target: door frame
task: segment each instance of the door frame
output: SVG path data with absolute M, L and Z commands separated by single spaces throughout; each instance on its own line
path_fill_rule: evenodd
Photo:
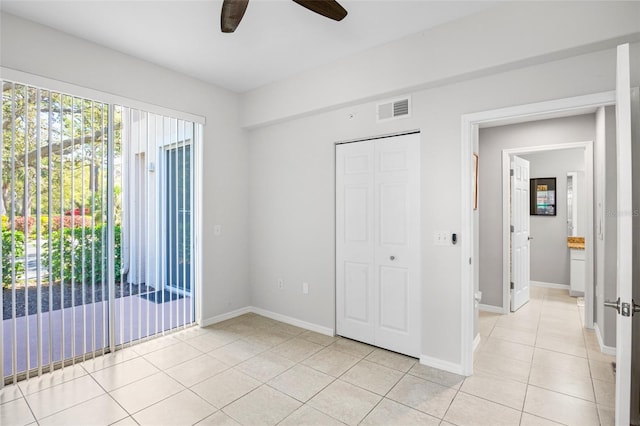
M 474 247 L 479 239 L 479 228 L 474 225 L 473 214 L 474 189 L 472 183 L 473 173 L 473 149 L 478 146 L 479 133 L 478 129 L 482 127 L 511 124 L 590 113 L 603 106 L 615 105 L 616 99 L 615 90 L 587 95 L 558 99 L 461 115 L 461 181 L 466 189 L 461 190 L 461 234 L 468 238 L 461 238 L 461 331 L 461 358 L 462 374 L 473 375 L 474 325 L 476 308 L 474 298 L 478 267 L 477 256 Z
M 503 255 L 503 305 L 502 314 L 510 313 L 510 305 L 509 301 L 510 295 L 510 266 L 509 257 L 511 249 L 510 242 L 510 224 L 511 226 L 509 187 L 510 175 L 510 162 L 513 155 L 524 155 L 532 153 L 584 148 L 585 164 L 586 197 L 587 215 L 587 225 L 585 235 L 585 240 L 590 242 L 595 241 L 593 235 L 593 210 L 587 207 L 593 205 L 593 171 L 594 167 L 593 158 L 593 141 L 586 141 L 582 142 L 564 143 L 558 144 L 506 149 L 502 149 L 502 231 L 503 243 L 502 247 Z M 593 306 L 594 258 L 594 249 L 593 244 L 586 244 L 585 249 L 587 272 L 585 286 L 585 306 Z M 593 310 L 585 308 L 585 326 L 593 329 Z
M 166 215 L 167 191 L 166 181 L 169 176 L 168 172 L 169 166 L 167 156 L 171 151 L 177 151 L 183 148 L 189 147 L 191 157 L 189 170 L 191 183 L 190 195 L 191 213 L 191 247 L 192 247 L 190 272 L 192 284 L 195 284 L 196 277 L 193 267 L 194 263 L 199 260 L 194 253 L 196 249 L 194 233 L 197 225 L 194 218 L 195 191 L 197 190 L 194 180 L 195 175 L 194 170 L 194 151 L 196 140 L 196 134 L 190 139 L 182 140 L 159 147 L 160 159 L 162 163 L 159 188 L 162 193 L 157 199 L 157 210 L 162 212 L 159 222 L 161 229 L 167 232 L 171 232 L 169 225 L 170 218 Z M 162 290 L 184 296 L 193 297 L 194 292 L 190 285 L 189 291 L 174 287 L 169 284 L 170 279 L 169 274 L 165 269 L 164 274 L 168 280 L 162 284 Z M 169 245 L 164 237 L 160 240 L 162 260 L 168 258 Z M 194 321 L 198 316 L 194 315 Z M 194 125 L 194 133 L 196 130 Z M 162 268 L 166 268 L 165 264 Z

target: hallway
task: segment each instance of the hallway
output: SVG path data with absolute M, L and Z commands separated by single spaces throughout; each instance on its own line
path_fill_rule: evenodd
M 615 377 L 612 366 L 615 357 L 600 353 L 595 331 L 583 328 L 584 307 L 578 305 L 578 299 L 569 296 L 567 290 L 531 287 L 531 301 L 516 312 L 505 315 L 481 312 L 479 329 L 481 342 L 474 355 L 474 376 L 466 379 L 461 390 L 510 407 L 524 410 L 520 425 L 537 424 L 546 424 L 542 418 L 562 424 L 597 425 L 614 425 L 614 383 Z

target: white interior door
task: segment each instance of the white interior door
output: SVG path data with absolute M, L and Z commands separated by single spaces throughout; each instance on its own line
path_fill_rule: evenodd
M 374 296 L 374 148 L 373 140 L 336 146 L 336 322 L 338 334 L 372 344 L 374 343 L 374 319 L 373 314 Z
M 375 345 L 417 357 L 420 355 L 420 338 L 419 334 L 420 314 L 420 256 L 419 243 L 420 230 L 419 221 L 420 203 L 419 180 L 419 134 L 413 134 L 377 140 L 375 144 L 375 198 L 376 202 L 375 219 L 375 265 L 377 269 L 375 279 L 376 303 L 377 307 L 376 316 Z
M 511 166 L 512 171 L 511 184 L 511 221 L 512 231 L 511 236 L 512 270 L 511 311 L 515 311 L 528 302 L 530 297 L 529 283 L 530 279 L 530 254 L 529 221 L 530 207 L 529 172 L 529 161 L 513 155 Z
M 340 145 L 336 149 L 336 283 L 337 331 L 339 335 L 368 343 L 413 356 L 420 354 L 420 300 L 419 217 L 420 207 L 419 134 L 413 134 Z
M 616 104 L 617 158 L 617 209 L 618 213 L 617 230 L 618 249 L 617 292 L 618 297 L 617 302 L 607 302 L 608 306 L 617 305 L 618 313 L 616 323 L 617 330 L 616 339 L 616 358 L 615 411 L 616 425 L 630 425 L 631 366 L 632 346 L 632 312 L 633 308 L 632 295 L 632 213 L 633 209 L 632 200 L 632 160 L 631 137 L 631 112 L 629 44 L 618 46 L 617 55 Z

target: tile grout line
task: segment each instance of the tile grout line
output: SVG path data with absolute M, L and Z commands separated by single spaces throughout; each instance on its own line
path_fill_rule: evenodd
M 533 347 L 533 351 L 529 367 L 529 373 L 527 376 L 527 381 L 525 389 L 525 393 L 522 404 L 522 408 L 520 418 L 520 423 L 522 423 L 522 418 L 524 417 L 525 409 L 527 398 L 529 391 L 531 377 L 531 373 L 533 369 L 533 365 L 536 354 L 538 340 L 538 336 L 540 329 L 540 324 L 544 307 L 545 296 L 543 296 L 543 300 L 541 306 L 540 311 L 537 316 L 536 334 Z

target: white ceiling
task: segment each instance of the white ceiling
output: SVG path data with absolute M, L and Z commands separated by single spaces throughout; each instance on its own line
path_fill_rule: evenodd
M 495 1 L 355 0 L 338 0 L 349 12 L 342 22 L 335 22 L 309 11 L 290 0 L 250 0 L 245 16 L 235 33 L 223 34 L 220 30 L 220 13 L 222 0 L 131 0 L 127 1 L 107 0 L 2 0 L 0 4 L 3 11 L 37 22 L 236 92 L 244 92 L 388 42 L 480 11 L 495 5 Z

